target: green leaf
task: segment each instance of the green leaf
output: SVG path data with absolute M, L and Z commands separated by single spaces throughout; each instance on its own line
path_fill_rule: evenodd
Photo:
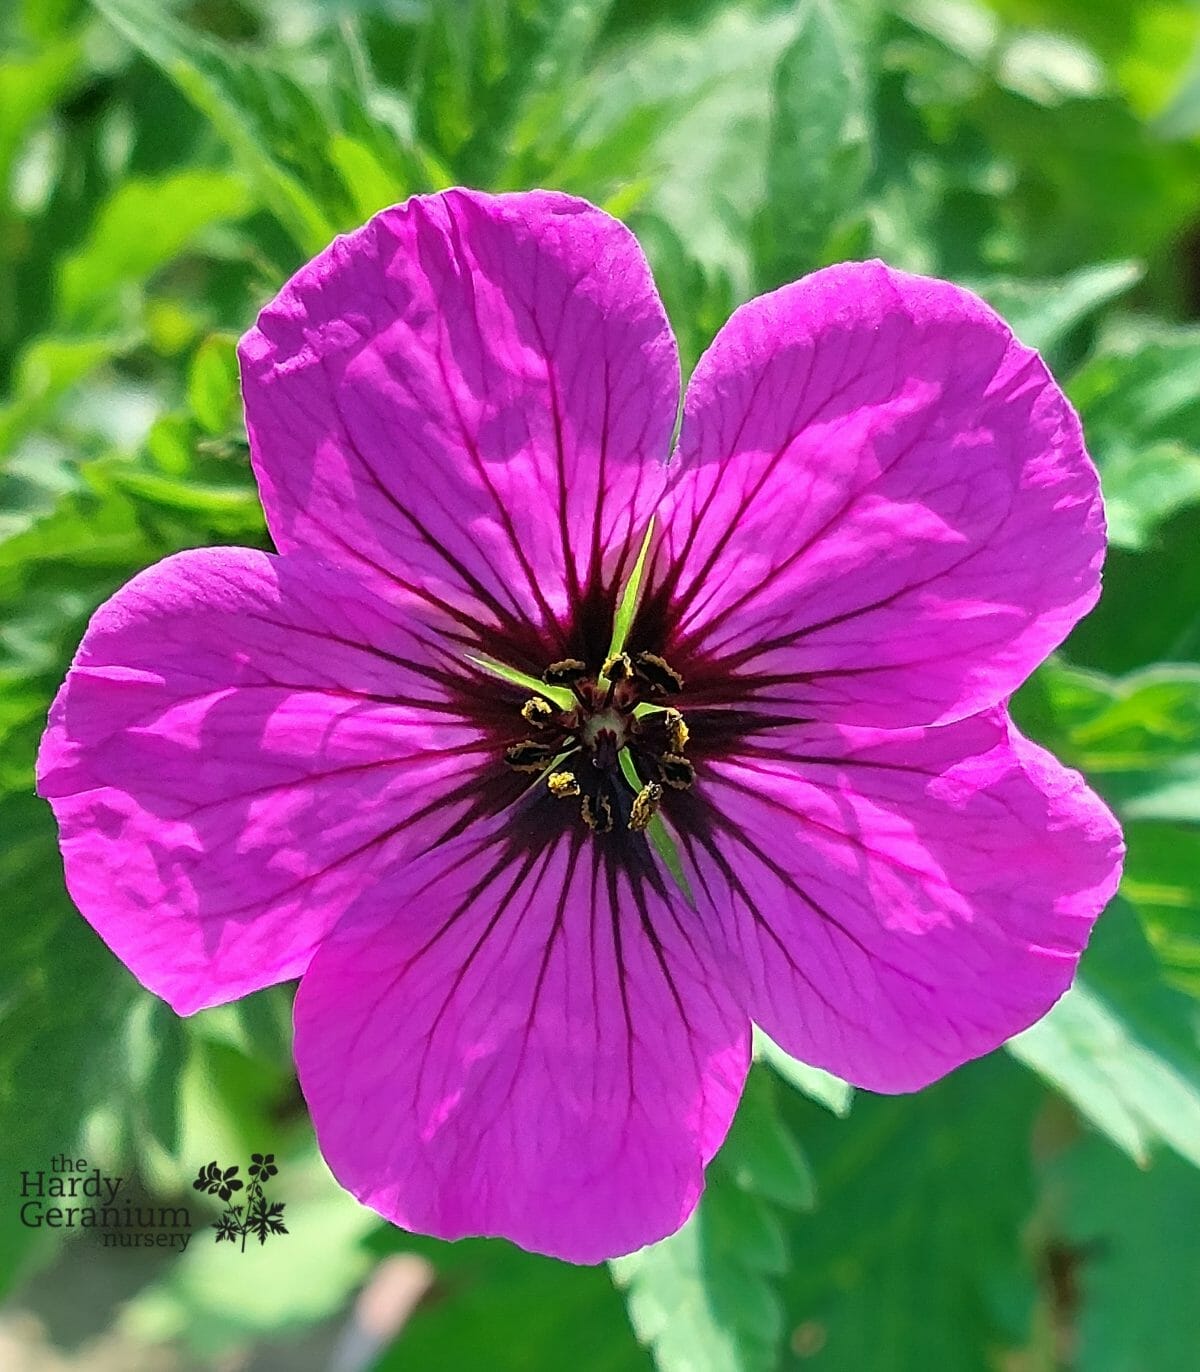
M 568 1349 L 572 1372 L 649 1372 L 650 1362 L 631 1335 L 622 1305 L 604 1268 L 574 1266 L 522 1250 L 500 1240 L 463 1239 L 451 1245 L 381 1225 L 371 1244 L 377 1253 L 418 1255 L 434 1265 L 439 1278 L 433 1298 L 422 1304 L 391 1350 L 382 1357 L 373 1372 L 409 1372 L 413 1369 L 485 1369 L 489 1372 L 558 1372 Z
M 1200 1000 L 1200 899 L 1200 829 L 1182 824 L 1135 822 L 1124 825 L 1128 848 L 1121 893 L 1135 907 L 1170 982 Z
M 1107 306 L 1133 288 L 1143 277 L 1143 269 L 1139 263 L 1127 261 L 1088 266 L 1056 280 L 1029 280 L 1012 277 L 965 280 L 961 283 L 979 294 L 1001 314 L 1021 341 L 1041 352 L 1055 367 L 1057 353 L 1079 326 L 1092 319 Z
M 538 178 L 539 160 L 535 152 L 560 117 L 566 88 L 582 68 L 612 0 L 591 4 L 572 0 L 431 0 L 420 39 L 415 117 L 418 136 L 446 160 L 464 181 L 526 185 Z
M 1146 1164 L 1155 1146 L 1163 1142 L 1200 1167 L 1200 1045 L 1195 1004 L 1164 981 L 1162 968 L 1126 902 L 1117 900 L 1099 920 L 1084 958 L 1077 982 L 1044 1019 L 1009 1042 L 1009 1051 L 1067 1096 L 1082 1115 L 1140 1164 Z
M 226 473 L 224 480 L 212 481 L 203 479 L 195 461 L 180 477 L 159 474 L 131 463 L 111 462 L 102 469 L 105 483 L 131 496 L 140 512 L 150 508 L 164 515 L 182 517 L 183 523 L 179 530 L 179 542 L 186 543 L 200 539 L 211 541 L 216 538 L 259 544 L 266 539 L 265 520 L 257 488 L 242 474 Z
M 559 151 L 566 110 L 579 78 L 585 71 L 613 5 L 613 0 L 588 3 L 584 0 L 559 0 L 543 6 L 542 27 L 536 43 L 540 56 L 528 66 L 529 73 L 514 116 L 510 150 L 502 176 L 504 186 L 516 189 L 542 180 Z
M 335 236 L 338 218 L 350 218 L 341 184 L 319 159 L 310 164 L 310 179 L 306 181 L 288 159 L 311 149 L 318 154 L 325 148 L 327 123 L 314 99 L 285 73 L 236 54 L 173 21 L 160 5 L 143 0 L 95 0 L 95 5 L 133 46 L 160 67 L 227 143 L 262 198 L 303 251 L 315 254 Z M 310 189 L 312 176 L 317 170 L 327 171 L 321 182 L 325 204 Z M 331 199 L 336 214 L 328 214 Z
M 1192 504 L 1176 512 L 1158 526 L 1152 543 L 1135 551 L 1111 546 L 1103 570 L 1103 593 L 1098 606 L 1073 630 L 1068 649 L 1071 661 L 1083 667 L 1111 674 L 1129 673 L 1158 664 L 1200 663 L 1200 560 L 1194 553 L 1200 542 L 1200 504 Z
M 356 218 L 364 222 L 381 209 L 404 200 L 414 188 L 388 168 L 367 143 L 344 134 L 334 134 L 329 140 L 329 156 L 340 174 L 353 203 Z
M 772 1280 L 787 1267 L 785 1239 L 772 1203 L 805 1208 L 814 1202 L 811 1176 L 802 1154 L 778 1116 L 772 1079 L 761 1071 L 752 1073 L 729 1138 L 709 1171 L 707 1187 L 696 1212 L 676 1235 L 610 1264 L 615 1283 L 623 1290 L 638 1340 L 651 1349 L 658 1372 L 752 1372 L 777 1366 L 783 1328 L 782 1313 Z
M 1144 548 L 1151 542 L 1158 526 L 1180 509 L 1200 504 L 1200 453 L 1176 443 L 1162 442 L 1135 450 L 1114 445 L 1103 459 L 1102 474 L 1110 541 L 1115 546 L 1134 549 Z
M 792 1209 L 811 1210 L 815 1202 L 815 1184 L 808 1161 L 780 1117 L 774 1077 L 755 1070 L 750 1076 L 727 1139 L 718 1156 L 716 1166 L 719 1176 L 728 1178 L 739 1191 Z
M 102 206 L 83 246 L 62 261 L 59 282 L 59 309 L 65 327 L 73 329 L 106 327 L 120 320 L 122 294 L 130 290 L 139 294 L 153 273 L 176 258 L 205 229 L 242 218 L 252 209 L 252 200 L 244 179 L 233 174 L 185 168 L 153 179 L 125 180 Z
M 766 171 L 767 197 L 758 221 L 759 277 L 769 287 L 803 274 L 825 261 L 825 246 L 844 219 L 859 208 L 871 161 L 869 118 L 865 82 L 857 52 L 847 34 L 842 13 L 828 0 L 805 0 L 799 8 L 798 31 L 776 69 Z
M 935 1368 L 966 1372 L 1003 1365 L 1004 1350 L 1022 1347 L 1027 1339 L 1034 1294 L 1033 1276 L 1023 1250 L 1022 1229 L 1034 1203 L 1030 1134 L 1041 1094 L 1036 1084 L 1001 1056 L 968 1065 L 921 1093 L 896 1098 L 859 1094 L 852 1117 L 842 1121 L 795 1094 L 787 1098 L 789 1126 L 802 1137 L 817 1180 L 818 1207 L 790 1224 L 797 1260 L 781 1282 L 791 1324 L 790 1347 L 806 1366 L 834 1372 L 925 1372 Z
M 144 1131 L 146 1136 L 168 1153 L 175 1153 L 180 1143 L 181 1086 L 188 1046 L 188 1036 L 179 1017 L 163 1001 L 143 993 L 135 999 L 126 1023 L 128 1065 L 131 1102 L 128 1125 Z
M 1070 1279 L 1060 1296 L 1059 1318 L 1069 1322 L 1072 1372 L 1194 1372 L 1197 1346 L 1196 1293 L 1200 1288 L 1200 1247 L 1196 1242 L 1196 1217 L 1200 1212 L 1200 1175 L 1168 1154 L 1157 1158 L 1148 1170 L 1140 1170 L 1099 1140 L 1086 1140 L 1055 1159 L 1047 1169 L 1047 1186 L 1054 1203 L 1051 1216 L 1060 1269 L 1069 1267 Z
M 241 403 L 238 385 L 239 377 L 235 336 L 215 334 L 207 338 L 196 351 L 189 368 L 187 392 L 189 406 L 198 423 L 210 434 L 223 435 L 236 427 L 240 429 Z
M 57 406 L 86 377 L 111 360 L 133 349 L 140 337 L 135 332 L 115 332 L 92 336 L 43 336 L 27 341 L 18 356 L 10 399 L 0 407 L 0 453 L 11 454 L 31 431 L 48 420 Z
M 685 377 L 691 374 L 699 357 L 728 318 L 737 302 L 729 275 L 718 267 L 707 267 L 696 258 L 684 238 L 658 214 L 635 211 L 630 218 L 630 224 L 650 263 L 656 285 L 662 298 L 679 345 L 682 372 Z
M 823 1105 L 836 1115 L 844 1117 L 849 1112 L 854 1093 L 852 1086 L 822 1069 L 805 1064 L 787 1054 L 756 1026 L 754 1032 L 754 1055 L 768 1064 L 781 1078 L 813 1100 Z
M 1073 376 L 1068 390 L 1083 419 L 1091 448 L 1100 465 L 1111 539 L 1116 546 L 1138 549 L 1150 543 L 1159 525 L 1180 509 L 1200 502 L 1200 329 L 1127 321 L 1108 327 L 1091 359 Z
M 1055 658 L 1045 665 L 1013 701 L 1015 720 L 1069 764 L 1082 770 L 1125 818 L 1200 821 L 1200 668 L 1181 665 L 1155 667 L 1120 678 L 1079 670 Z
M 64 891 L 50 808 L 30 792 L 0 794 L 0 824 L 6 840 L 0 848 L 0 877 L 5 893 L 5 936 L 0 945 L 0 1011 L 5 1025 L 0 1040 L 0 1171 L 14 1179 L 24 1170 L 48 1170 L 58 1153 L 77 1156 L 89 1113 L 107 1098 L 121 1074 L 124 1018 L 137 990 L 132 978 L 78 915 Z M 8 1288 L 29 1258 L 29 1246 L 38 1235 L 19 1226 L 19 1190 L 9 1185 L 0 1206 L 5 1241 L 0 1244 L 0 1291 Z M 20 752 L 28 757 L 37 732 L 20 739 Z
M 1078 38 L 1106 63 L 1109 73 L 1133 97 L 1136 107 L 1150 113 L 1157 109 L 1181 76 L 1196 42 L 1198 25 L 1195 8 L 1185 0 L 1156 0 L 1156 4 L 1143 6 L 1097 5 L 1087 0 L 990 0 L 990 7 L 1021 27 L 1053 31 Z
M 580 78 L 570 117 L 562 130 L 561 158 L 550 174 L 551 183 L 588 196 L 649 178 L 651 188 L 638 205 L 638 213 L 669 226 L 714 291 L 722 291 L 727 281 L 732 304 L 751 293 L 754 276 L 749 243 L 751 224 L 762 203 L 770 111 L 769 87 L 761 74 L 773 68 L 795 34 L 795 20 L 768 7 L 715 7 L 699 24 L 659 26 L 615 46 Z M 691 301 L 685 293 L 686 309 L 676 310 L 674 321 L 688 339 Z M 706 302 L 705 319 L 713 312 Z
M 59 95 L 80 78 L 82 45 L 77 35 L 55 40 L 29 56 L 12 54 L 0 62 L 0 89 L 4 89 L 5 99 L 0 105 L 0 187 L 8 188 L 12 168 L 23 141 L 36 121 L 48 115 Z

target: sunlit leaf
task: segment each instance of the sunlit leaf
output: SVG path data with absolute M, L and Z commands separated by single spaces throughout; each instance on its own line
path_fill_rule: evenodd
M 1035 1203 L 1030 1139 L 1039 1088 L 1014 1065 L 996 1057 L 965 1067 L 920 1094 L 896 1097 L 858 1096 L 851 1118 L 841 1120 L 794 1095 L 788 1099 L 790 1125 L 805 1142 L 817 1181 L 818 1208 L 791 1221 L 790 1236 L 797 1257 L 782 1283 L 789 1319 L 787 1341 L 793 1359 L 783 1366 L 859 1372 L 925 1372 L 932 1368 L 975 1370 L 1003 1365 L 1004 1350 L 1019 1350 L 1028 1340 L 1035 1276 L 1021 1233 Z
M 1078 980 L 1045 1019 L 1010 1041 L 1009 1050 L 1067 1096 L 1082 1115 L 1136 1161 L 1145 1164 L 1155 1147 L 1164 1143 L 1200 1167 L 1200 1023 L 1194 1003 L 1164 982 L 1162 968 L 1146 941 L 1130 908 L 1118 899 L 1100 919 L 1084 958 Z
M 1101 468 L 1111 538 L 1117 545 L 1138 549 L 1151 541 L 1159 524 L 1179 509 L 1200 502 L 1200 330 L 1126 322 L 1108 329 L 1095 353 L 1071 380 L 1070 395 L 1081 411 L 1089 441 Z
M 193 357 L 188 374 L 188 402 L 192 413 L 204 430 L 213 435 L 225 434 L 240 421 L 241 408 L 235 338 L 227 335 L 212 335 L 204 341 Z
M 1016 719 L 1033 735 L 1053 748 L 1064 761 L 1083 770 L 1123 816 L 1133 819 L 1200 820 L 1200 667 L 1164 665 L 1118 679 L 1076 669 L 1054 659 L 1022 690 L 1015 702 Z
M 839 1116 L 844 1116 L 849 1112 L 855 1089 L 844 1081 L 821 1069 L 809 1066 L 788 1055 L 756 1027 L 755 1032 L 755 1054 L 765 1062 L 785 1081 Z
M 323 147 L 326 127 L 314 99 L 286 75 L 237 55 L 177 24 L 160 6 L 144 0 L 95 0 L 97 7 L 128 41 L 158 65 L 224 138 L 261 196 L 302 249 L 313 253 L 327 244 L 336 232 L 336 218 L 280 154 L 301 140 Z
M 1138 912 L 1170 981 L 1200 1001 L 1200 828 L 1180 823 L 1134 822 L 1124 826 L 1128 849 L 1121 891 Z
M 961 283 L 979 292 L 1005 319 L 1021 341 L 1039 351 L 1053 364 L 1063 344 L 1075 330 L 1132 289 L 1143 276 L 1142 266 L 1133 262 L 1115 262 L 1084 268 L 1058 280 L 1040 281 L 1014 278 L 968 280 Z
M 766 170 L 767 196 L 758 221 L 760 279 L 771 287 L 822 264 L 825 246 L 843 218 L 855 210 L 861 215 L 862 195 L 870 165 L 870 135 L 866 115 L 866 87 L 858 53 L 848 38 L 843 14 L 831 0 L 805 0 L 797 9 L 797 31 L 776 69 Z
M 807 1208 L 814 1198 L 807 1163 L 778 1117 L 771 1078 L 761 1074 L 752 1076 L 729 1138 L 709 1172 L 708 1185 L 697 1211 L 676 1235 L 611 1264 L 615 1282 L 624 1291 L 631 1321 L 640 1341 L 650 1348 L 659 1372 L 752 1372 L 777 1366 L 783 1332 L 782 1314 L 772 1278 L 786 1268 L 788 1252 L 773 1203 Z
M 153 180 L 126 180 L 103 206 L 84 244 L 62 262 L 59 285 L 59 304 L 63 325 L 75 328 L 105 327 L 119 318 L 122 293 L 128 289 L 140 290 L 155 271 L 172 260 L 206 228 L 244 217 L 253 205 L 244 179 L 227 173 L 184 169 Z

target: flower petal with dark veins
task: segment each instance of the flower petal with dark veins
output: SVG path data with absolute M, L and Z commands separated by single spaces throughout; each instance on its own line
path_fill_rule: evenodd
M 179 554 L 140 574 L 96 612 L 53 708 L 39 756 L 38 785 L 58 817 L 68 888 L 85 917 L 142 982 L 185 1014 L 302 973 L 315 947 L 380 867 L 428 846 L 476 815 L 493 813 L 520 793 L 520 784 L 494 765 L 499 741 L 514 737 L 521 691 L 476 674 L 408 607 L 403 613 L 315 558 L 297 554 L 282 558 L 242 549 L 209 549 Z
M 898 727 L 948 722 L 1001 702 L 1064 637 L 1098 597 L 1105 530 L 1097 474 L 1084 449 L 1078 419 L 1041 361 L 986 304 L 959 287 L 869 263 L 848 263 L 823 270 L 739 308 L 701 359 L 687 390 L 679 449 L 659 517 L 660 536 L 641 620 L 662 627 L 666 654 L 688 682 L 689 697 L 847 723 Z
M 472 834 L 386 876 L 323 944 L 301 984 L 295 1011 L 297 1064 L 324 1156 L 341 1183 L 384 1216 L 408 1228 L 450 1239 L 475 1234 L 503 1235 L 530 1249 L 580 1262 L 597 1262 L 673 1233 L 693 1209 L 703 1188 L 703 1168 L 725 1136 L 749 1063 L 749 1023 L 719 968 L 704 926 L 649 860 L 644 837 L 619 833 L 593 841 L 577 826 L 547 844 L 534 816 L 528 829 L 512 818 L 489 835 Z
M 886 1092 L 913 1090 L 997 1046 L 1045 1014 L 1069 985 L 1095 919 L 1117 888 L 1123 849 L 1118 823 L 1078 776 L 1018 734 L 999 711 L 940 728 L 893 731 L 812 724 L 768 728 L 746 734 L 736 754 L 698 761 L 705 785 L 681 797 L 677 807 L 681 853 L 701 917 L 719 924 L 751 987 L 745 1009 L 785 1051 L 863 1087 Z
M 344 566 L 384 597 L 413 596 L 442 611 L 448 635 L 531 672 L 580 648 L 569 635 L 581 609 L 589 619 L 589 656 L 607 649 L 611 606 L 631 568 L 662 487 L 679 395 L 678 352 L 640 247 L 625 226 L 581 200 L 546 192 L 492 196 L 456 190 L 385 210 L 356 232 L 338 240 L 291 279 L 240 347 L 248 432 L 269 527 L 280 551 L 306 547 Z

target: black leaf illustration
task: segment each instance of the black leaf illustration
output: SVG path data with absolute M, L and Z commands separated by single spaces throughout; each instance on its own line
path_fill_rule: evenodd
M 236 1219 L 227 1213 L 220 1218 L 213 1226 L 216 1230 L 216 1239 L 218 1243 L 227 1240 L 232 1242 L 241 1237 L 241 1230 Z
M 261 1244 L 265 1244 L 268 1234 L 278 1234 L 288 1232 L 281 1218 L 285 1207 L 281 1202 L 268 1203 L 261 1199 L 251 1210 L 247 1217 L 247 1230 L 258 1237 Z

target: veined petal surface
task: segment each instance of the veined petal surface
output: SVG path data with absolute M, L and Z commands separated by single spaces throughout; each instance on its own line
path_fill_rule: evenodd
M 512 687 L 472 675 L 414 615 L 364 592 L 341 572 L 301 555 L 279 558 L 239 548 L 182 552 L 142 573 L 97 611 L 52 710 L 39 758 L 39 788 L 58 818 L 68 886 L 82 913 L 140 980 L 184 1014 L 301 973 L 317 944 L 382 865 L 429 844 L 474 814 L 510 802 L 521 783 L 496 765 L 497 747 L 517 718 Z
M 296 1002 L 296 1058 L 323 1154 L 341 1183 L 386 1217 L 410 1229 L 451 1239 L 472 1234 L 503 1235 L 530 1249 L 579 1262 L 597 1262 L 662 1238 L 686 1220 L 703 1189 L 703 1167 L 725 1136 L 749 1062 L 749 1025 L 717 964 L 702 923 L 649 861 L 644 836 L 616 833 L 602 846 L 577 829 L 548 844 L 540 811 L 559 802 L 543 797 L 490 834 L 467 835 L 388 876 L 323 944 L 301 983 Z
M 305 546 L 354 571 L 384 597 L 414 596 L 440 608 L 459 641 L 539 672 L 551 655 L 604 652 L 616 591 L 631 569 L 662 485 L 679 395 L 678 352 L 640 247 L 625 227 L 587 203 L 548 191 L 492 196 L 457 190 L 408 200 L 333 244 L 292 278 L 240 344 L 243 387 L 252 454 L 272 535 L 282 552 Z
M 660 535 L 642 615 L 667 631 L 665 654 L 688 681 L 689 695 L 802 717 L 888 727 L 943 723 L 1000 703 L 1062 639 L 1097 598 L 1105 530 L 1096 473 L 1085 451 L 1076 417 L 1036 353 L 1021 345 L 992 309 L 963 289 L 867 262 L 828 268 L 740 307 L 702 358 L 687 390 L 679 449 L 658 525 Z
M 700 782 L 677 809 L 680 849 L 701 914 L 719 924 L 749 983 L 747 1011 L 788 1053 L 866 1088 L 886 1092 L 914 1090 L 997 1046 L 1044 1014 L 1067 988 L 1094 921 L 1117 887 L 1123 847 L 1117 822 L 1081 779 L 1026 739 L 997 711 L 938 728 L 893 731 L 813 724 L 770 727 L 744 737 L 737 754 L 698 759 Z M 697 755 L 705 733 L 696 728 Z

